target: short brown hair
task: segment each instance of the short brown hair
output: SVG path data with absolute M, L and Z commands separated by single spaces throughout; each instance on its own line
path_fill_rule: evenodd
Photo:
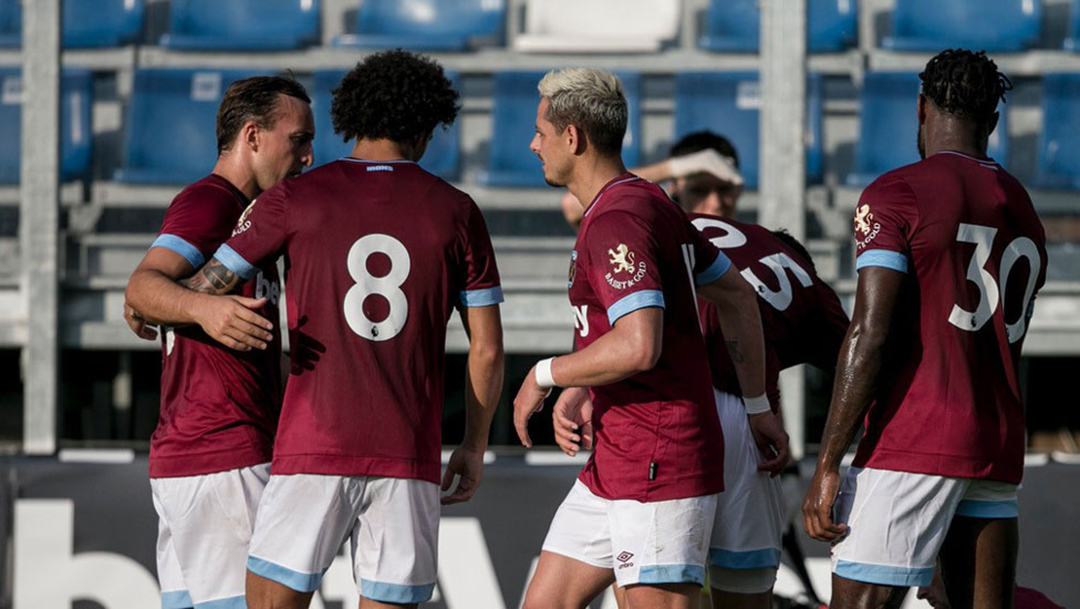
M 219 155 L 228 151 L 243 125 L 249 121 L 253 121 L 263 129 L 272 129 L 280 114 L 279 95 L 287 95 L 310 104 L 311 100 L 303 86 L 293 78 L 277 76 L 257 76 L 236 81 L 229 85 L 219 107 L 216 120 L 217 149 Z

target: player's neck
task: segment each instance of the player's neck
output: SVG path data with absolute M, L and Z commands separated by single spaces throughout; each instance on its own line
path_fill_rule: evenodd
M 566 186 L 570 191 L 581 203 L 585 209 L 589 206 L 603 187 L 609 182 L 622 175 L 627 171 L 620 157 L 594 157 L 590 159 L 582 159 L 579 166 L 575 168 L 573 181 Z
M 358 139 L 355 144 L 350 154 L 351 158 L 373 161 L 385 161 L 412 160 L 405 149 L 400 143 L 387 139 Z
M 261 192 L 254 174 L 250 167 L 241 159 L 239 154 L 227 154 L 219 156 L 212 173 L 227 180 L 250 200 L 256 198 Z
M 967 122 L 955 120 L 941 120 L 929 131 L 925 145 L 925 153 L 927 157 L 946 151 L 956 152 L 976 158 L 987 158 L 987 143 L 986 138 L 979 138 L 974 132 L 974 128 Z

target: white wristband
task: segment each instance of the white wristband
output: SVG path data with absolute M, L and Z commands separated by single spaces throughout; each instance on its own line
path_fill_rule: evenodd
M 552 362 L 556 358 L 552 357 L 547 359 L 542 360 L 536 364 L 536 370 L 535 375 L 537 383 L 541 388 L 548 389 L 555 387 L 556 384 L 552 374 Z
M 754 397 L 743 397 L 744 406 L 748 415 L 753 415 L 772 411 L 768 398 L 765 394 L 762 394 Z

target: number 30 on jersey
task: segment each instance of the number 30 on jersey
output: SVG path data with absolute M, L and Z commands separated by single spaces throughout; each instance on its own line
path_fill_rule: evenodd
M 967 270 L 967 279 L 979 289 L 979 300 L 975 311 L 969 311 L 954 303 L 948 322 L 962 330 L 974 332 L 982 328 L 992 317 L 1000 304 L 1004 307 L 1009 276 L 1016 262 L 1022 257 L 1028 260 L 1030 271 L 1018 319 L 1010 324 L 1006 319 L 1006 331 L 1009 343 L 1015 343 L 1024 336 L 1030 304 L 1042 265 L 1038 248 L 1032 240 L 1026 237 L 1017 237 L 1004 248 L 999 265 L 999 278 L 995 278 L 985 267 L 990 258 L 997 229 L 988 226 L 960 223 L 956 241 L 975 244 L 975 250 Z

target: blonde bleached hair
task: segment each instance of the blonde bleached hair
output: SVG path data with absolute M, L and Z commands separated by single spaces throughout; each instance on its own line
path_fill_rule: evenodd
M 628 115 L 627 103 L 620 80 L 612 73 L 604 70 L 584 68 L 567 68 L 548 72 L 537 85 L 540 95 L 550 101 L 546 116 L 560 134 L 568 125 L 574 125 L 584 133 L 588 142 L 603 154 L 619 154 L 627 127 Z

